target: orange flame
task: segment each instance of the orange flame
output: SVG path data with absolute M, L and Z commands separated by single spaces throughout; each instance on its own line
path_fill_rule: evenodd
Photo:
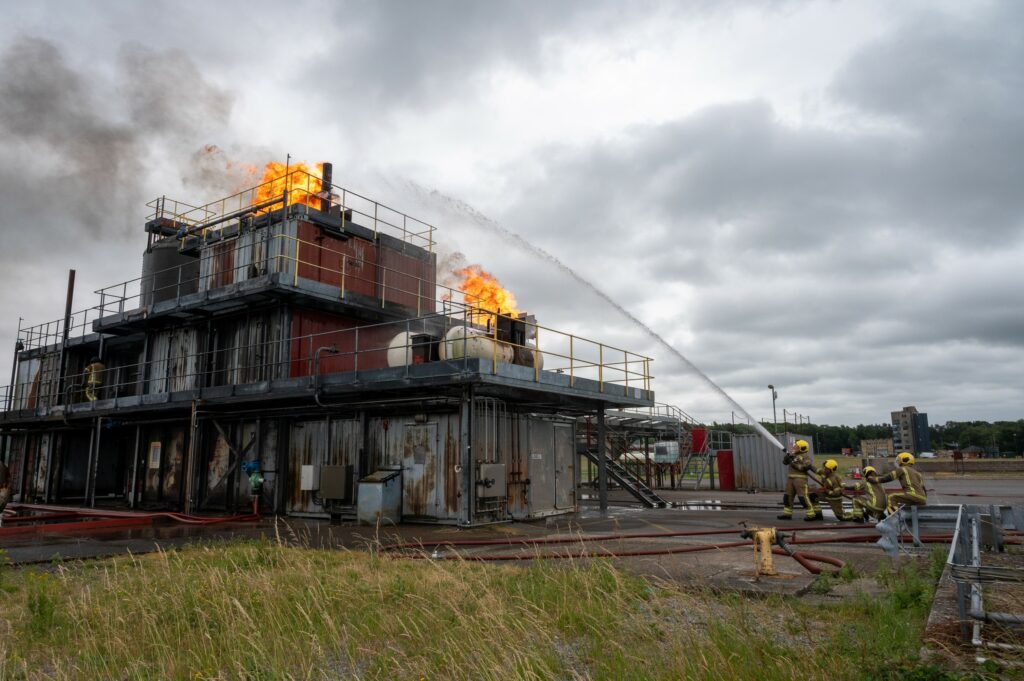
M 477 308 L 481 311 L 472 314 L 474 322 L 483 323 L 492 319 L 496 313 L 513 316 L 520 314 L 515 297 L 511 292 L 504 288 L 494 276 L 484 270 L 478 265 L 471 265 L 455 271 L 456 275 L 462 278 L 456 287 L 463 292 L 465 301 L 469 305 Z
M 300 203 L 319 208 L 319 195 L 322 191 L 322 181 L 323 163 L 311 167 L 304 163 L 293 163 L 288 166 L 277 162 L 270 162 L 265 165 L 263 175 L 253 197 L 252 205 L 258 205 L 274 199 L 279 199 L 287 189 L 289 205 Z M 280 205 L 274 204 L 260 210 L 260 213 L 277 209 Z

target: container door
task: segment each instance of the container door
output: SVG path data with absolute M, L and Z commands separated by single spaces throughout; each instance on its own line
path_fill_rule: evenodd
M 553 453 L 553 444 L 554 436 L 552 423 L 544 421 L 530 421 L 529 426 L 528 446 L 530 490 L 530 514 L 552 510 L 555 506 L 555 463 Z
M 310 490 L 302 490 L 302 466 L 311 465 L 318 469 L 323 463 L 327 437 L 327 420 L 294 422 L 291 426 L 289 445 L 289 463 L 288 498 L 287 513 L 317 513 L 322 512 L 321 506 L 313 501 L 314 492 Z
M 404 424 L 403 429 L 402 451 L 403 461 L 403 516 L 416 517 L 437 517 L 439 512 L 437 500 L 437 423 L 428 424 Z
M 572 425 L 554 425 L 555 490 L 555 507 L 561 509 L 574 508 L 576 504 L 575 495 L 576 480 L 574 459 L 575 455 L 574 429 Z

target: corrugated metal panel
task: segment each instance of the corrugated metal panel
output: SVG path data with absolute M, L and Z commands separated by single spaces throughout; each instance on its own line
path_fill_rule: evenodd
M 321 507 L 313 502 L 313 492 L 301 490 L 301 470 L 304 465 L 321 465 L 326 458 L 328 423 L 327 419 L 297 421 L 291 424 L 289 443 L 289 457 L 288 504 L 286 510 L 293 513 L 313 513 L 322 511 Z
M 736 489 L 756 489 L 770 491 L 784 491 L 787 478 L 787 468 L 783 463 L 783 452 L 759 435 L 733 435 L 733 451 Z
M 339 354 L 321 353 L 320 374 L 358 370 L 387 368 L 387 349 L 389 341 L 405 326 L 401 325 L 376 325 L 355 330 L 362 322 L 351 318 L 312 310 L 300 309 L 295 311 L 292 322 L 291 367 L 290 375 L 294 377 L 311 375 L 317 348 L 335 346 Z
M 380 298 L 378 260 L 378 248 L 372 243 L 356 237 L 343 240 L 326 233 L 319 227 L 308 222 L 298 221 L 299 247 L 299 277 L 327 284 L 338 288 L 340 293 L 344 272 L 344 286 L 346 294 L 352 293 L 375 299 Z
M 429 413 L 427 424 L 417 424 L 414 416 L 374 417 L 367 420 L 367 442 L 370 467 L 364 474 L 383 469 L 403 469 L 403 488 L 414 496 L 406 502 L 406 513 L 425 519 L 459 520 L 461 475 L 457 470 L 460 453 L 460 417 L 458 413 Z M 435 430 L 433 448 L 426 447 L 424 431 L 415 430 L 416 425 L 431 425 Z M 432 458 L 433 465 L 428 463 L 427 458 Z M 417 444 L 421 447 L 417 457 Z M 422 459 L 417 465 L 417 458 Z
M 435 284 L 435 255 L 430 253 L 426 260 L 386 247 L 381 247 L 380 252 L 384 298 L 387 303 L 397 304 L 424 314 L 435 310 L 436 289 Z
M 150 344 L 152 360 L 149 367 L 149 375 L 146 392 L 150 394 L 193 389 L 201 384 L 199 377 L 199 357 L 201 334 L 198 328 L 184 327 L 159 331 L 152 336 Z
M 252 383 L 282 377 L 285 371 L 284 358 L 285 342 L 282 338 L 284 314 L 283 308 L 226 320 L 217 323 L 214 328 L 214 344 L 213 362 L 210 381 L 210 385 L 230 385 Z

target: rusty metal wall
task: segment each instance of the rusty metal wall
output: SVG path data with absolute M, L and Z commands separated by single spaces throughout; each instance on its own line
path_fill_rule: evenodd
M 186 432 L 189 424 L 185 421 L 180 425 L 154 425 L 144 427 L 141 436 L 143 464 L 140 473 L 144 472 L 144 482 L 142 498 L 142 505 L 169 506 L 175 509 L 179 508 L 183 471 L 182 467 L 186 449 Z
M 204 333 L 196 327 L 180 327 L 153 332 L 150 341 L 150 362 L 148 368 L 147 393 L 152 394 L 194 389 L 201 385 L 200 364 Z
M 25 358 L 20 361 L 17 372 L 15 396 L 11 409 L 33 409 L 47 407 L 58 403 L 62 400 L 56 395 L 59 376 L 58 368 L 60 355 L 58 351 L 53 351 L 39 357 Z
M 290 422 L 288 461 L 289 480 L 287 488 L 286 512 L 297 514 L 325 514 L 325 510 L 319 502 L 319 496 L 313 491 L 301 489 L 301 469 L 303 465 L 321 466 L 328 465 L 351 466 L 354 476 L 362 443 L 362 435 L 359 421 L 354 419 L 325 418 L 309 419 Z
M 286 372 L 285 360 L 288 344 L 284 338 L 286 325 L 286 312 L 284 307 L 218 321 L 213 328 L 212 351 L 209 385 L 235 385 L 258 382 L 283 377 Z
M 278 234 L 294 233 L 294 222 L 289 226 L 276 225 L 272 227 L 245 231 L 236 236 L 213 242 L 204 247 L 200 260 L 198 289 L 202 291 L 214 289 L 243 281 L 265 274 L 280 262 L 287 269 L 283 259 L 274 258 L 268 262 L 267 253 L 272 250 L 274 256 L 284 254 L 287 240 L 273 236 Z
M 461 476 L 458 471 L 460 446 L 460 417 L 457 412 L 449 413 L 428 413 L 424 423 L 418 423 L 414 415 L 367 418 L 367 443 L 370 468 L 366 473 L 384 469 L 403 469 L 403 513 L 417 518 L 450 521 L 459 521 L 459 498 Z

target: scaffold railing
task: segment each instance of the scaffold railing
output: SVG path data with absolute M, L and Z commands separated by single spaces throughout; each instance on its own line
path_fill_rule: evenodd
M 475 329 L 490 345 L 490 357 L 466 349 L 475 337 L 464 333 L 460 338 L 436 341 L 446 345 L 452 370 L 465 371 L 469 360 L 480 360 L 496 375 L 500 365 L 512 363 L 509 356 L 532 357 L 528 380 L 539 383 L 547 372 L 565 375 L 567 385 L 574 388 L 582 378 L 593 382 L 601 393 L 611 384 L 635 389 L 648 400 L 651 393 L 651 358 L 530 321 L 512 320 L 526 326 L 528 342 L 516 343 L 499 339 L 496 324 L 489 329 L 476 325 L 473 320 L 479 309 L 468 305 L 458 305 L 447 310 L 405 320 L 343 328 L 279 339 L 274 338 L 199 351 L 198 329 L 174 341 L 158 358 L 105 366 L 97 377 L 88 370 L 68 373 L 61 378 L 58 352 L 31 361 L 23 379 L 1 389 L 6 411 L 22 411 L 145 394 L 159 394 L 227 385 L 244 385 L 286 378 L 313 378 L 324 374 L 349 373 L 356 382 L 361 372 L 389 367 L 388 353 L 405 353 L 405 368 L 428 360 L 422 335 L 425 329 L 450 329 L 455 326 Z M 406 333 L 403 343 L 393 342 L 402 331 Z
M 375 235 L 384 233 L 431 252 L 435 246 L 433 225 L 351 190 L 332 183 L 325 183 L 322 178 L 299 167 L 292 167 L 281 176 L 200 206 L 161 196 L 145 204 L 153 210 L 147 217 L 147 222 L 160 222 L 176 230 L 206 238 L 215 230 L 219 230 L 246 216 L 263 214 L 285 206 L 306 205 L 327 213 L 335 212 L 349 222 L 365 222 Z

